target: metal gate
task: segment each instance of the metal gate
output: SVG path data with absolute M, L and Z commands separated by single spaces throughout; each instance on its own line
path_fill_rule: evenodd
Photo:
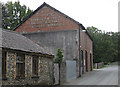
M 67 81 L 72 79 L 76 78 L 76 61 L 72 61 L 68 60 L 66 62 L 66 79 Z

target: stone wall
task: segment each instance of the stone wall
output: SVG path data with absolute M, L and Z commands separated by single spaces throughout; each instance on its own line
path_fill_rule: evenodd
M 32 75 L 32 58 L 31 54 L 29 54 L 25 55 L 25 78 L 20 79 L 16 79 L 16 53 L 14 52 L 7 52 L 7 73 L 6 77 L 7 75 L 7 80 L 2 80 L 2 85 L 39 85 L 37 84 L 41 85 L 39 84 L 45 85 L 49 85 L 53 84 L 53 65 L 52 58 L 43 57 L 39 56 L 38 69 L 38 78 L 33 78 Z
M 58 63 L 54 63 L 54 83 L 55 85 L 59 84 L 59 64 Z
M 53 78 L 54 80 L 53 72 L 54 74 L 53 69 L 53 63 L 50 59 L 43 57 L 41 58 L 40 59 L 40 75 L 39 82 L 42 86 L 44 84 L 45 85 L 49 85 L 53 84 Z
M 7 71 L 6 76 L 11 83 L 15 77 L 15 73 L 16 75 L 15 71 L 16 67 L 15 66 L 16 60 L 15 55 L 16 57 L 16 54 L 11 52 L 7 52 L 7 64 L 6 68 L 7 66 Z
M 104 62 L 98 62 L 100 63 L 95 63 L 94 66 L 94 68 L 99 69 L 104 66 Z

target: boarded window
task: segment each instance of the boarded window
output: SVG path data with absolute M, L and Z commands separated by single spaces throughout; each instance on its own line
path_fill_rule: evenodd
M 16 76 L 17 78 L 21 78 L 25 77 L 25 55 L 21 54 L 17 54 L 16 61 Z
M 83 56 L 83 51 L 81 49 L 81 63 L 82 61 L 81 65 L 82 69 L 82 73 L 84 73 L 83 66 L 84 68 Z
M 33 76 L 38 76 L 38 56 L 33 56 L 32 63 L 33 64 L 32 67 L 32 72 Z
M 90 69 L 92 72 L 92 54 L 90 52 Z
M 2 53 L 2 79 L 6 79 L 6 52 L 4 50 Z
M 88 54 L 87 56 L 87 51 L 85 51 L 85 55 L 86 67 L 86 72 L 88 72 L 88 61 L 87 63 L 88 59 L 87 61 Z

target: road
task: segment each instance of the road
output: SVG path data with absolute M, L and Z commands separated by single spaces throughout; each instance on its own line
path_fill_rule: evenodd
M 89 72 L 88 72 L 81 77 L 67 82 L 62 85 L 118 85 L 118 63 L 116 62 L 114 63 L 113 63 L 109 65 L 104 68 L 100 69 L 94 69 L 93 71 Z

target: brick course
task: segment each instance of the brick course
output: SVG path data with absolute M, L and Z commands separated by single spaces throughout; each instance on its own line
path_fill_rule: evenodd
M 14 31 L 19 32 L 23 32 L 21 33 L 30 32 L 36 32 L 45 31 L 60 30 L 74 29 L 78 29 L 78 25 L 72 21 L 61 14 L 60 14 L 52 9 L 46 6 L 44 6 L 44 7 L 39 10 L 39 11 L 34 14 L 27 20 L 22 24 Z

